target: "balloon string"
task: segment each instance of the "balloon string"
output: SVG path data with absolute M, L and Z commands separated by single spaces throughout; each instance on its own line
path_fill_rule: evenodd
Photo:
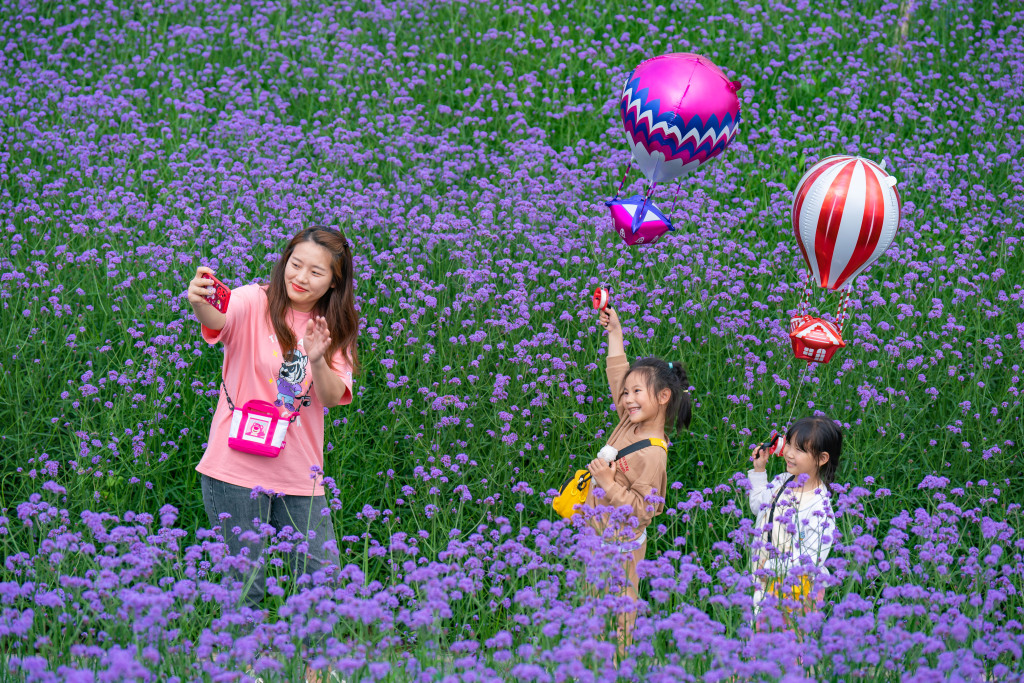
M 624 172 L 621 181 L 613 199 L 617 199 L 622 193 L 628 176 L 631 170 L 632 158 L 626 162 L 625 172 Z
M 793 414 L 795 410 L 800 391 L 802 388 L 807 371 L 810 368 L 811 362 L 808 362 L 801 372 L 801 375 L 794 396 L 790 414 L 787 419 L 783 427 L 787 430 L 792 418 Z
M 852 290 L 852 283 L 845 291 L 838 314 L 837 327 L 841 338 L 846 323 L 849 319 L 848 308 Z
M 804 291 L 797 314 L 801 317 L 809 315 L 810 305 L 810 301 L 813 291 L 812 274 L 808 273 L 805 283 Z M 797 387 L 794 394 L 790 413 L 784 425 L 787 429 L 792 419 L 802 387 L 808 371 L 811 365 L 811 361 L 807 361 L 800 375 Z
M 607 282 L 609 291 L 611 290 L 611 283 L 603 278 L 600 269 L 602 262 L 606 267 L 606 275 L 610 268 L 603 258 L 598 258 L 597 250 L 600 245 L 599 229 L 595 233 L 593 240 L 591 242 L 591 252 L 598 279 L 598 286 L 604 286 Z M 626 162 L 621 180 L 612 200 L 613 201 L 617 200 L 622 193 L 629 175 L 632 169 L 632 155 Z M 612 291 L 609 292 L 609 305 L 611 308 L 611 297 Z M 619 291 L 621 291 L 621 278 L 619 284 Z
M 801 317 L 808 315 L 810 307 L 810 301 L 812 294 L 813 287 L 811 279 L 813 274 L 809 273 L 805 281 L 804 290 L 798 309 L 798 315 Z
M 809 313 L 809 304 L 812 293 L 811 274 L 808 273 L 800 300 L 796 309 L 792 317 L 801 318 Z M 791 367 L 793 362 L 796 358 L 790 354 L 789 360 L 780 373 L 781 376 L 785 376 Z M 791 319 L 784 322 L 784 326 L 786 330 L 791 330 Z M 766 422 L 769 422 L 769 416 L 765 415 Z M 788 426 L 788 420 L 782 427 Z M 777 276 L 775 280 L 777 283 L 779 279 Z M 799 386 L 797 390 L 799 393 Z

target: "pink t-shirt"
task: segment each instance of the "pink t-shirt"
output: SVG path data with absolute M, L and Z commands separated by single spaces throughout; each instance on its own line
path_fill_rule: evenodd
M 282 416 L 299 406 L 313 379 L 301 341 L 311 314 L 290 310 L 287 322 L 299 340 L 297 349 L 283 358 L 276 336 L 267 318 L 268 300 L 263 286 L 248 285 L 232 290 L 224 327 L 219 332 L 202 327 L 203 338 L 209 343 L 223 342 L 225 348 L 223 368 L 224 384 L 237 410 L 249 400 L 280 401 Z M 260 487 L 287 495 L 316 496 L 325 494 L 322 485 L 310 477 L 313 465 L 323 469 L 324 423 L 325 411 L 313 385 L 310 405 L 302 407 L 298 417 L 289 427 L 283 448 L 276 458 L 245 453 L 229 447 L 228 440 L 232 416 L 222 389 L 211 427 L 208 447 L 196 469 L 201 473 L 224 482 L 248 488 Z M 345 384 L 346 390 L 341 405 L 352 402 L 352 369 L 344 353 L 337 352 L 332 360 L 333 369 Z

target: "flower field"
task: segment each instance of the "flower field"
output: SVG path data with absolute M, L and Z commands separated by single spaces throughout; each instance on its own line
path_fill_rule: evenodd
M 644 3 L 632 8 L 604 2 L 156 2 L 18 3 L 0 0 L 0 337 L 0 558 L 0 677 L 32 681 L 301 680 L 307 665 L 346 681 L 1019 680 L 1024 667 L 1024 538 L 1021 534 L 1024 324 L 1024 6 L 1010 2 Z M 287 237 L 316 222 L 340 227 L 353 243 L 362 326 L 354 402 L 328 415 L 323 475 L 344 564 L 332 575 L 288 576 L 284 555 L 305 540 L 286 530 L 270 539 L 267 609 L 242 616 L 229 610 L 241 593 L 222 572 L 251 559 L 229 557 L 203 514 L 197 473 L 218 391 L 221 350 L 204 343 L 183 292 L 199 263 L 232 287 L 264 280 Z M 615 620 L 624 600 L 599 589 L 622 581 L 620 564 L 580 522 L 561 521 L 549 508 L 553 488 L 601 447 L 615 419 L 604 375 L 604 339 L 588 299 L 601 286 L 611 286 L 631 357 L 654 355 L 687 364 L 695 403 L 693 422 L 671 442 L 666 512 L 651 527 L 634 643 L 617 659 Z M 606 208 L 628 158 L 617 104 L 624 77 L 639 61 L 667 52 L 701 52 L 742 83 L 740 135 L 718 159 L 654 196 L 678 228 L 654 246 L 628 247 L 612 232 Z M 750 546 L 757 535 L 746 501 L 747 455 L 773 429 L 819 411 L 844 423 L 844 448 L 833 498 L 840 535 L 828 560 L 824 609 L 793 619 L 769 605 L 774 631 L 751 628 Z M 830 364 L 808 367 L 793 360 L 786 326 L 803 290 L 804 267 L 789 221 L 794 185 L 809 166 L 832 153 L 886 160 L 905 204 L 895 243 L 855 284 L 845 347 Z M 814 314 L 835 312 L 840 296 L 815 290 Z

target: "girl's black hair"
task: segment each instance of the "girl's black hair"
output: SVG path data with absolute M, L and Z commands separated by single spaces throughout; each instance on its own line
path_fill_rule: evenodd
M 821 483 L 828 487 L 834 482 L 841 455 L 843 434 L 838 425 L 832 419 L 822 416 L 802 418 L 793 423 L 787 431 L 785 439 L 787 443 L 812 455 L 818 464 L 817 473 Z M 825 452 L 829 454 L 828 460 L 823 465 L 818 459 L 820 455 Z
M 656 397 L 665 389 L 669 389 L 672 395 L 666 407 L 666 425 L 674 424 L 676 429 L 680 430 L 689 428 L 692 411 L 692 401 L 689 390 L 690 385 L 687 373 L 681 363 L 670 363 L 656 357 L 648 357 L 633 361 L 626 376 L 635 371 L 644 373 L 649 392 Z

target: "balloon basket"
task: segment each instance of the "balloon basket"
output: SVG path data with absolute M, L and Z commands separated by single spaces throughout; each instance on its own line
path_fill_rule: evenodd
M 614 198 L 605 203 L 610 210 L 613 231 L 628 245 L 636 245 L 653 244 L 666 233 L 675 229 L 670 220 L 647 196 L 636 195 L 623 199 Z
M 790 335 L 794 356 L 809 363 L 816 362 L 827 364 L 838 350 L 846 345 L 842 338 L 841 331 L 831 322 L 807 315 L 793 317 L 790 322 Z

